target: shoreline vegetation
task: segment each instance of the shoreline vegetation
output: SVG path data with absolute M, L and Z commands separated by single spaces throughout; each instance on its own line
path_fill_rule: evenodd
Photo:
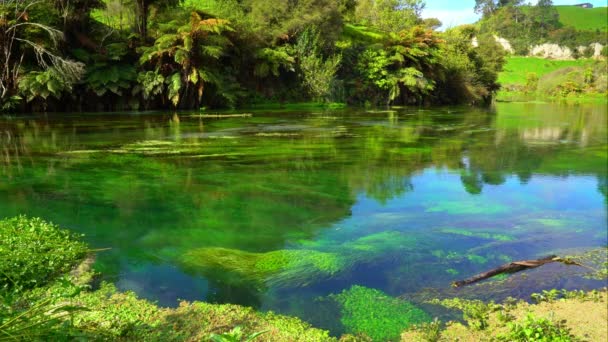
M 477 1 L 475 10 L 483 16 L 478 23 L 441 30 L 440 20 L 420 18 L 425 5 L 423 0 L 302 0 L 286 2 L 282 0 L 98 0 L 90 1 L 40 0 L 6 0 L 0 4 L 0 59 L 6 67 L 0 74 L 0 112 L 64 112 L 174 110 L 263 107 L 293 103 L 322 103 L 327 108 L 345 106 L 384 107 L 394 105 L 488 105 L 495 97 L 500 101 L 541 97 L 554 99 L 606 95 L 605 62 L 578 70 L 563 70 L 552 77 L 530 73 L 523 82 L 503 82 L 499 73 L 521 57 L 506 57 L 528 55 L 531 46 L 553 43 L 574 51 L 574 58 L 605 58 L 607 47 L 598 55 L 597 47 L 608 45 L 600 22 L 590 26 L 580 20 L 580 10 L 553 7 L 551 1 L 541 1 L 535 6 L 526 6 L 520 1 Z M 508 39 L 508 49 L 497 37 Z M 580 65 L 590 65 L 585 59 Z
M 458 298 L 432 299 L 425 301 L 426 305 L 435 305 L 453 309 L 461 315 L 459 319 L 442 322 L 407 300 L 389 296 L 377 290 L 356 285 L 338 294 L 331 295 L 323 300 L 335 302 L 342 310 L 342 322 L 349 332 L 339 338 L 298 319 L 236 305 L 199 302 L 181 302 L 177 308 L 164 308 L 137 296 L 132 292 L 119 292 L 113 284 L 100 281 L 99 275 L 91 269 L 95 253 L 81 241 L 82 237 L 40 219 L 21 216 L 0 221 L 0 341 L 71 340 L 102 340 L 121 341 L 144 340 L 183 341 L 393 341 L 484 341 L 604 341 L 608 335 L 606 324 L 608 292 L 606 288 L 589 291 L 568 291 L 548 290 L 532 296 L 533 304 L 510 298 L 499 304 Z M 606 261 L 594 276 L 606 277 Z

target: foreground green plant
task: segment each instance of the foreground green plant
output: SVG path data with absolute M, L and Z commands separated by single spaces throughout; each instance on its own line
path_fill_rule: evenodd
M 485 330 L 489 325 L 489 319 L 490 313 L 496 311 L 502 307 L 492 302 L 486 304 L 479 300 L 466 300 L 458 298 L 454 298 L 452 299 L 446 299 L 441 301 L 437 300 L 430 301 L 434 304 L 441 305 L 448 308 L 457 309 L 462 311 L 464 320 L 468 323 L 470 327 L 476 330 Z
M 80 241 L 80 237 L 51 223 L 38 218 L 29 218 L 25 216 L 14 217 L 0 221 L 0 289 L 29 289 L 45 285 L 60 275 L 68 272 L 85 257 L 88 250 L 87 246 Z
M 38 300 L 32 304 L 26 309 L 21 310 L 10 307 L 4 307 L 0 312 L 0 342 L 9 341 L 30 341 L 59 339 L 64 339 L 68 337 L 80 335 L 71 325 L 71 319 L 75 313 L 86 310 L 86 308 L 73 305 L 68 302 L 55 304 L 53 298 L 49 297 Z
M 220 334 L 211 334 L 210 337 L 211 341 L 216 342 L 250 342 L 254 341 L 258 337 L 267 332 L 268 331 L 262 331 L 251 334 L 247 336 L 243 336 L 243 332 L 240 326 L 237 326 L 230 331 L 226 333 Z
M 499 341 L 520 342 L 565 342 L 576 341 L 578 340 L 571 335 L 568 330 L 559 323 L 545 318 L 535 318 L 533 315 L 529 314 L 523 323 L 509 323 L 509 333 L 498 336 Z

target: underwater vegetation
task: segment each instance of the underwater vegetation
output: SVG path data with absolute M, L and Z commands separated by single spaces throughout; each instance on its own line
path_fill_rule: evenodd
M 509 211 L 509 208 L 503 205 L 498 204 L 478 202 L 473 200 L 467 201 L 445 201 L 431 205 L 425 211 L 430 213 L 443 212 L 454 215 L 474 215 L 481 214 L 490 215 L 494 214 L 505 213 Z
M 403 233 L 388 231 L 368 235 L 339 244 L 332 245 L 329 240 L 319 240 L 317 245 L 314 241 L 308 241 L 305 249 L 284 249 L 260 253 L 217 247 L 205 247 L 191 250 L 179 257 L 179 261 L 189 270 L 193 272 L 220 274 L 226 282 L 242 283 L 247 282 L 254 282 L 259 288 L 262 284 L 277 286 L 306 286 L 313 282 L 321 281 L 353 267 L 358 262 L 371 262 L 390 253 L 408 251 L 416 245 L 417 238 Z
M 426 312 L 407 301 L 399 299 L 389 296 L 381 291 L 357 285 L 355 285 L 350 288 L 338 294 L 330 295 L 330 299 L 334 300 L 341 306 L 341 321 L 348 333 L 358 334 L 362 333 L 370 337 L 375 341 L 386 341 L 397 338 L 402 331 L 414 325 L 430 321 L 431 317 Z
M 305 286 L 312 280 L 319 280 L 330 276 L 342 270 L 346 267 L 345 261 L 336 254 L 311 250 L 280 250 L 263 253 L 255 253 L 232 249 L 212 247 L 192 250 L 184 255 L 181 260 L 188 268 L 197 271 L 219 271 L 224 274 L 225 280 L 236 282 L 253 282 L 260 285 L 266 282 L 275 285 L 292 285 Z
M 461 235 L 464 236 L 480 238 L 493 240 L 504 241 L 511 241 L 515 239 L 509 235 L 503 234 L 497 234 L 486 232 L 481 232 L 469 230 L 458 228 L 444 228 L 439 230 L 441 233 Z

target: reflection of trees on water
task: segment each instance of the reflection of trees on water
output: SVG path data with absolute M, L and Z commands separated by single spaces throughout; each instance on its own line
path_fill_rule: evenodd
M 605 162 L 607 112 L 603 109 L 580 107 L 573 114 L 570 107 L 498 107 L 496 114 L 472 110 L 462 113 L 429 112 L 410 115 L 353 114 L 338 113 L 334 116 L 300 118 L 266 117 L 247 119 L 204 120 L 184 117 L 179 120 L 172 116 L 130 116 L 0 121 L 1 172 L 5 178 L 0 184 L 0 215 L 24 213 L 43 217 L 85 233 L 100 247 L 112 246 L 114 250 L 101 256 L 107 271 L 118 273 L 125 259 L 164 264 L 191 248 L 218 246 L 254 251 L 280 249 L 290 242 L 314 237 L 320 229 L 349 216 L 357 194 L 362 193 L 383 203 L 413 190 L 411 178 L 430 166 L 460 172 L 463 187 L 469 194 L 480 194 L 485 184 L 499 185 L 514 174 L 524 184 L 537 175 L 565 176 L 583 174 L 597 176 L 599 191 L 606 195 L 607 172 Z M 251 290 L 212 283 L 218 302 L 243 290 L 243 297 L 256 298 Z M 284 122 L 300 125 L 296 130 Z M 133 142 L 149 142 L 134 146 Z

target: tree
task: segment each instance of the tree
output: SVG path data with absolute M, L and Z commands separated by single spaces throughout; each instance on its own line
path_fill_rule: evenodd
M 319 50 L 320 46 L 320 42 L 319 32 L 313 28 L 309 28 L 300 35 L 295 48 L 298 54 L 299 62 L 299 66 L 302 73 L 303 83 L 312 97 L 316 100 L 327 100 L 334 82 L 334 77 L 338 69 L 341 59 L 341 55 L 335 55 L 328 58 L 324 59 Z
M 326 42 L 332 42 L 337 39 L 341 31 L 342 23 L 341 16 L 336 1 L 332 0 L 293 0 L 289 1 L 281 0 L 244 0 L 247 14 L 247 19 L 253 23 L 253 29 L 259 37 L 265 41 L 269 41 L 276 45 L 287 42 L 294 42 L 297 36 L 301 33 L 308 27 L 317 27 Z
M 547 36 L 550 31 L 560 27 L 559 18 L 559 14 L 553 4 L 551 0 L 539 0 L 536 6 L 532 7 L 530 11 L 530 16 L 533 22 L 533 30 L 538 31 L 538 36 L 543 38 Z
M 475 0 L 475 5 L 474 9 L 476 13 L 481 14 L 485 18 L 490 16 L 497 10 L 503 7 L 509 6 L 516 7 L 521 6 L 525 0 Z
M 374 26 L 383 30 L 393 32 L 397 32 L 412 27 L 420 22 L 420 15 L 425 6 L 424 1 L 420 0 L 362 0 L 357 3 L 355 14 L 358 21 L 366 25 Z
M 137 19 L 136 26 L 140 35 L 141 39 L 145 41 L 148 37 L 148 25 L 150 10 L 150 6 L 155 6 L 161 8 L 165 8 L 176 5 L 180 0 L 134 0 L 136 7 L 136 15 Z
M 0 64 L 2 69 L 0 73 L 0 104 L 4 105 L 11 98 L 15 96 L 18 89 L 19 80 L 23 75 L 25 64 L 30 62 L 30 56 L 34 57 L 34 65 L 47 72 L 37 75 L 38 83 L 44 83 L 39 86 L 41 96 L 45 98 L 51 94 L 58 95 L 60 88 L 69 87 L 80 79 L 84 73 L 84 65 L 66 58 L 61 55 L 57 49 L 64 36 L 61 31 L 49 25 L 31 20 L 31 11 L 38 6 L 42 6 L 46 11 L 51 11 L 54 5 L 50 1 L 38 0 L 0 0 Z
M 200 12 L 191 12 L 188 17 L 187 12 L 178 11 L 171 13 L 172 18 L 176 16 L 182 20 L 173 21 L 163 26 L 162 33 L 155 41 L 153 46 L 144 48 L 140 60 L 141 64 L 147 67 L 153 67 L 157 75 L 146 75 L 139 78 L 144 79 L 158 79 L 160 74 L 165 80 L 167 97 L 177 108 L 185 97 L 190 100 L 189 106 L 199 106 L 206 83 L 214 84 L 220 88 L 224 85 L 224 79 L 218 70 L 217 61 L 223 54 L 225 47 L 231 43 L 222 33 L 233 30 L 224 19 L 209 18 L 205 19 Z M 219 91 L 219 95 L 226 97 L 230 102 L 232 93 Z M 187 16 L 189 20 L 184 20 Z

